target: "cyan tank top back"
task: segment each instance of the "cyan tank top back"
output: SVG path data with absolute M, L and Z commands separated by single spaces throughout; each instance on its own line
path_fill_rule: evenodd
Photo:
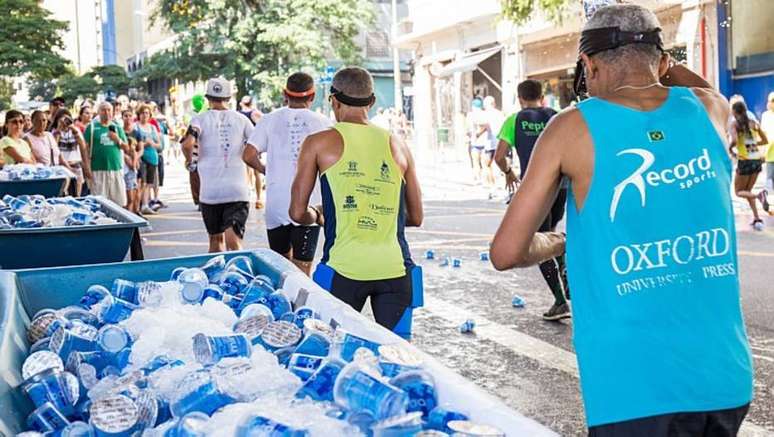
M 572 294 L 574 337 L 588 426 L 592 426 L 669 413 L 716 410 L 737 407 L 750 402 L 753 393 L 751 356 L 740 309 L 736 235 L 730 192 L 731 166 L 725 147 L 701 103 L 689 88 L 673 87 L 663 105 L 653 111 L 639 111 L 593 97 L 578 105 L 594 143 L 594 169 L 590 188 L 581 211 L 577 211 L 574 190 L 570 189 L 567 211 L 567 265 Z

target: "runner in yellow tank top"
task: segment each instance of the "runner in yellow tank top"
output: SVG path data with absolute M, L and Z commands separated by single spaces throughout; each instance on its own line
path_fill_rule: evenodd
M 324 224 L 325 241 L 322 261 L 335 271 L 330 292 L 359 311 L 369 296 L 376 321 L 391 330 L 411 303 L 411 282 L 408 273 L 413 264 L 404 233 L 404 226 L 419 226 L 423 218 L 420 189 L 412 157 L 407 147 L 389 132 L 368 123 L 368 111 L 374 102 L 372 78 L 366 70 L 359 68 L 344 68 L 335 75 L 331 89 L 331 103 L 338 122 L 333 128 L 307 137 L 302 146 L 291 196 L 290 217 L 299 224 Z M 308 206 L 309 197 L 319 174 L 321 184 L 322 206 Z

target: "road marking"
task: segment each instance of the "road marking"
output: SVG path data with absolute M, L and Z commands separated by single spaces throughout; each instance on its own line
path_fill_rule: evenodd
M 447 246 L 455 244 L 459 242 L 466 242 L 487 241 L 487 239 L 479 237 L 473 237 L 475 238 L 453 239 L 435 240 L 431 240 L 411 241 L 411 248 L 437 247 Z
M 774 358 L 768 357 L 768 356 L 753 354 L 753 357 L 759 359 L 774 363 Z
M 737 254 L 745 256 L 764 257 L 774 257 L 774 253 L 770 252 L 763 252 L 745 251 L 740 250 Z
M 175 247 L 179 246 L 192 247 L 208 247 L 210 243 L 206 242 L 191 242 L 175 241 L 153 240 L 149 240 L 143 244 L 144 246 L 155 247 Z
M 558 347 L 506 326 L 490 320 L 481 315 L 451 303 L 436 298 L 432 296 L 425 295 L 425 306 L 420 309 L 429 313 L 434 316 L 447 320 L 457 325 L 469 318 L 476 320 L 475 335 L 479 338 L 489 340 L 506 347 L 518 354 L 532 359 L 547 367 L 559 370 L 578 378 L 579 376 L 576 357 L 574 353 Z M 774 432 L 765 428 L 747 421 L 742 424 L 738 435 L 742 437 L 754 437 L 773 436 Z
M 168 236 L 175 235 L 195 234 L 199 234 L 203 231 L 200 229 L 193 229 L 189 230 L 167 231 L 154 232 L 150 232 L 142 234 L 143 237 Z
M 463 215 L 459 214 L 440 215 L 432 216 L 425 216 L 424 218 L 425 220 L 429 219 L 446 218 L 454 218 L 458 219 L 460 218 L 481 217 L 502 216 L 502 211 L 497 213 L 467 213 Z
M 406 233 L 411 234 L 415 233 L 422 234 L 446 235 L 453 236 L 474 237 L 478 237 L 490 239 L 493 238 L 493 234 L 485 233 L 475 233 L 452 231 L 440 231 L 412 228 L 406 228 Z

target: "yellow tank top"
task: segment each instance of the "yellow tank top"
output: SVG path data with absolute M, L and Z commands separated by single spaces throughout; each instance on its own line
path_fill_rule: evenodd
M 325 241 L 322 261 L 344 277 L 355 280 L 372 280 L 391 279 L 404 276 L 411 261 L 404 233 L 405 217 L 404 184 L 402 173 L 392 156 L 389 132 L 376 126 L 350 123 L 337 123 L 334 127 L 343 137 L 343 151 L 339 160 L 320 176 L 325 225 Z
M 737 145 L 738 159 L 743 160 L 759 160 L 761 156 L 755 137 L 752 133 L 738 133 L 737 138 Z

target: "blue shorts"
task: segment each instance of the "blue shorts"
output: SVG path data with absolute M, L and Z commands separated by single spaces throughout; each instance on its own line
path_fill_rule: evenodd
M 124 178 L 126 190 L 133 190 L 138 188 L 137 179 L 137 170 L 124 170 Z

